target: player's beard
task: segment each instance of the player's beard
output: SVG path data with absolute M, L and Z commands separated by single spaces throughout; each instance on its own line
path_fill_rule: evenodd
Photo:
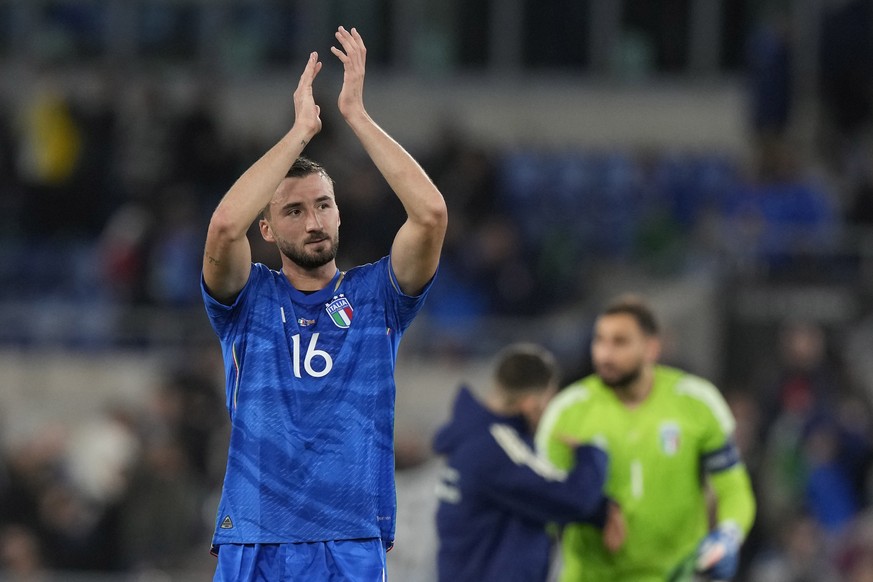
M 633 385 L 641 376 L 643 371 L 643 365 L 640 364 L 626 372 L 609 374 L 605 371 L 597 370 L 598 374 L 605 385 L 615 390 L 626 389 Z
M 335 259 L 337 254 L 339 242 L 339 237 L 338 232 L 332 236 L 328 236 L 324 233 L 310 236 L 302 245 L 295 245 L 284 239 L 277 239 L 277 246 L 282 254 L 294 263 L 304 269 L 315 269 L 323 266 L 329 263 Z M 320 250 L 311 250 L 307 249 L 307 243 L 323 240 L 330 243 Z

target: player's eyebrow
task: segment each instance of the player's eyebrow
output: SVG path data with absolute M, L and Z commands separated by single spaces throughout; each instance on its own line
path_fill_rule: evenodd
M 293 202 L 289 202 L 283 205 L 280 209 L 281 211 L 285 211 L 302 207 L 304 203 L 300 201 L 295 201 Z M 320 196 L 314 200 L 314 203 L 317 204 L 327 201 L 332 201 L 334 198 L 327 194 Z
M 290 202 L 281 206 L 279 210 L 283 214 L 290 210 L 297 209 L 302 207 L 302 202 Z

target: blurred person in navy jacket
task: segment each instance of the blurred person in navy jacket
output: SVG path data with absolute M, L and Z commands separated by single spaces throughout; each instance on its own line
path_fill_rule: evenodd
M 490 390 L 480 402 L 468 387 L 462 386 L 454 403 L 451 420 L 439 430 L 434 441 L 434 450 L 447 458 L 437 487 L 438 505 L 436 523 L 440 542 L 437 561 L 439 580 L 455 582 L 521 581 L 542 582 L 548 575 L 553 541 L 547 530 L 547 524 L 585 521 L 603 526 L 606 546 L 618 548 L 624 536 L 624 523 L 618 507 L 604 496 L 602 491 L 607 471 L 607 457 L 603 450 L 592 446 L 577 446 L 577 462 L 571 473 L 559 470 L 534 452 L 533 436 L 545 405 L 558 390 L 559 374 L 555 358 L 548 350 L 534 344 L 519 343 L 508 346 L 497 355 Z

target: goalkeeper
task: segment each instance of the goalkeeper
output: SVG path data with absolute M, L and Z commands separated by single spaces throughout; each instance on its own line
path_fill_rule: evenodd
M 709 381 L 657 363 L 660 347 L 657 322 L 650 308 L 640 299 L 629 295 L 616 301 L 598 316 L 590 353 L 596 373 L 570 385 L 549 403 L 535 439 L 539 450 L 561 468 L 570 469 L 574 462 L 572 443 L 595 444 L 604 448 L 609 457 L 610 470 L 604 492 L 621 506 L 626 522 L 626 539 L 617 553 L 605 549 L 599 529 L 579 522 L 565 527 L 562 537 L 562 582 L 685 582 L 697 575 L 707 580 L 728 581 L 737 573 L 739 548 L 754 519 L 755 505 L 750 480 L 733 439 L 734 419 L 719 391 Z M 715 512 L 709 511 L 707 489 L 715 496 Z

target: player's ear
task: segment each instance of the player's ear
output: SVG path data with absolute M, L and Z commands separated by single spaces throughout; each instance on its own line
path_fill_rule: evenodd
M 535 394 L 532 392 L 525 392 L 517 396 L 517 408 L 522 415 L 527 415 L 530 411 L 534 409 L 535 405 Z
M 650 336 L 647 341 L 646 352 L 647 359 L 651 362 L 655 362 L 659 360 L 661 355 L 662 347 L 661 341 L 659 337 L 655 336 Z
M 265 218 L 260 219 L 258 224 L 260 233 L 262 237 L 266 242 L 274 243 L 275 241 L 269 222 Z

